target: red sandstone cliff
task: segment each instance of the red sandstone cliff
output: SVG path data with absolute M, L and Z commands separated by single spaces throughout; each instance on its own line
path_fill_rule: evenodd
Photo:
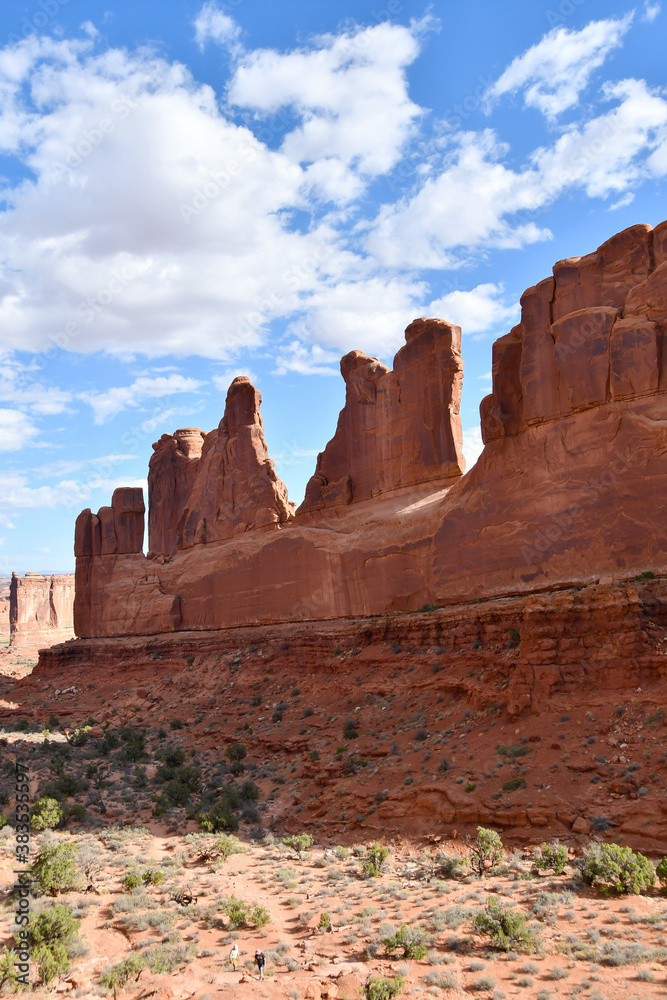
M 393 371 L 359 351 L 351 351 L 341 360 L 341 372 L 346 384 L 346 403 L 340 414 L 336 434 L 318 457 L 316 471 L 306 487 L 305 499 L 298 512 L 361 500 L 405 486 L 455 478 L 463 474 L 464 464 L 461 448 L 460 401 L 463 369 L 460 328 L 436 319 L 418 319 L 405 330 L 406 344 L 395 356 Z
M 9 590 L 9 609 L 10 645 L 14 647 L 23 646 L 35 647 L 51 645 L 64 642 L 74 637 L 73 620 L 74 588 L 75 580 L 72 574 L 46 576 L 36 573 L 26 573 L 24 578 L 13 572 Z
M 461 477 L 459 400 L 461 373 L 457 328 L 436 320 L 418 320 L 407 329 L 408 344 L 397 355 L 393 372 L 357 351 L 346 356 L 341 364 L 348 392 L 336 434 L 320 457 L 303 505 L 295 520 L 266 454 L 256 392 L 246 379 L 234 380 L 221 426 L 206 437 L 185 507 L 163 505 L 162 549 L 178 544 L 163 562 L 142 557 L 137 520 L 131 548 L 103 540 L 112 516 L 85 512 L 77 528 L 77 633 L 85 636 L 146 634 L 181 629 L 208 629 L 248 623 L 370 615 L 613 577 L 667 568 L 667 348 L 667 222 L 655 228 L 636 226 L 610 239 L 593 254 L 556 263 L 553 276 L 523 294 L 521 323 L 493 346 L 493 392 L 481 405 L 484 452 L 470 473 Z

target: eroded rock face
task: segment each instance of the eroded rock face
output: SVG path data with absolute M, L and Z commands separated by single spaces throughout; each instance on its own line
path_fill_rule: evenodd
M 358 350 L 350 352 L 341 360 L 341 370 L 346 386 L 346 403 L 340 414 L 335 435 L 318 458 L 316 472 L 307 485 L 305 499 L 298 512 L 351 503 L 405 486 L 460 476 L 465 468 L 461 448 L 460 401 L 463 366 L 460 350 L 461 328 L 440 320 L 422 318 L 413 322 L 405 331 L 406 344 L 395 356 L 393 370 Z
M 73 574 L 45 576 L 37 573 L 26 573 L 23 578 L 14 572 L 11 577 L 9 606 L 10 646 L 48 646 L 74 638 L 73 619 L 74 589 L 75 581 Z
M 654 232 L 649 225 L 636 225 L 612 237 L 591 254 L 564 260 L 554 265 L 553 276 L 524 292 L 520 324 L 493 346 L 493 393 L 482 402 L 482 433 L 485 443 L 500 437 L 519 434 L 528 426 L 560 418 L 610 401 L 648 394 L 667 388 L 667 369 L 663 343 L 667 312 L 667 223 L 662 223 Z
M 154 453 L 150 459 L 148 479 L 148 516 L 149 550 L 150 554 L 167 556 L 172 554 L 177 546 L 177 527 L 197 476 L 205 435 L 199 428 L 186 428 L 162 436 L 159 441 L 153 444 Z
M 245 375 L 234 379 L 228 391 L 224 416 L 218 428 L 206 435 L 191 490 L 178 523 L 177 542 L 179 549 L 203 543 L 223 540 L 252 529 L 277 527 L 291 520 L 294 514 L 293 505 L 289 502 L 286 487 L 276 474 L 273 461 L 269 458 L 260 411 L 261 396 Z
M 163 505 L 162 552 L 146 560 L 137 541 L 144 504 L 130 490 L 122 514 L 117 502 L 94 515 L 88 510 L 77 521 L 77 634 L 84 636 L 119 636 L 275 622 L 377 615 L 504 595 L 535 592 L 603 578 L 626 580 L 643 571 L 667 571 L 667 367 L 666 332 L 667 223 L 655 228 L 636 226 L 604 243 L 594 254 L 557 263 L 552 275 L 523 294 L 521 322 L 493 347 L 493 392 L 480 405 L 485 449 L 470 473 L 462 476 L 458 406 L 461 377 L 458 328 L 439 320 L 417 320 L 407 329 L 405 347 L 396 355 L 393 371 L 357 350 L 344 357 L 341 366 L 347 392 L 336 433 L 323 452 L 296 519 L 267 454 L 256 391 L 245 378 L 233 381 L 220 428 L 205 436 L 200 458 L 190 456 L 195 480 L 173 531 L 181 501 Z M 173 438 L 161 442 L 154 456 L 176 483 Z

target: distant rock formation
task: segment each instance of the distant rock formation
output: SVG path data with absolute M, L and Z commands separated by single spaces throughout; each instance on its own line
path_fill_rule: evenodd
M 594 254 L 556 263 L 553 276 L 523 293 L 521 322 L 493 345 L 493 391 L 480 404 L 484 451 L 473 468 L 463 476 L 459 406 L 462 371 L 459 329 L 440 320 L 419 319 L 409 326 L 392 370 L 357 350 L 342 359 L 347 398 L 334 436 L 321 454 L 296 517 L 266 451 L 257 391 L 245 377 L 233 380 L 220 426 L 209 434 L 190 429 L 162 437 L 151 462 L 149 501 L 150 559 L 142 555 L 144 507 L 140 490 L 116 490 L 111 508 L 83 512 L 76 524 L 76 631 L 79 636 L 145 635 L 176 630 L 209 629 L 264 622 L 376 615 L 613 578 L 667 571 L 667 222 L 656 227 L 634 226 L 604 243 Z
M 10 594 L 10 577 L 5 578 L 0 578 L 0 639 L 3 643 L 8 644 L 10 635 L 9 616 Z
M 316 471 L 306 487 L 305 499 L 298 512 L 361 500 L 405 486 L 455 478 L 463 473 L 465 465 L 461 449 L 460 403 L 463 368 L 460 327 L 435 319 L 421 319 L 413 322 L 405 331 L 406 345 L 395 355 L 393 371 L 359 351 L 351 351 L 341 360 L 341 372 L 346 384 L 346 403 L 340 414 L 336 434 L 318 457 Z
M 29 572 L 22 577 L 13 572 L 10 585 L 9 605 L 10 647 L 27 647 L 50 646 L 74 638 L 73 614 L 75 579 L 73 574 L 47 576 Z

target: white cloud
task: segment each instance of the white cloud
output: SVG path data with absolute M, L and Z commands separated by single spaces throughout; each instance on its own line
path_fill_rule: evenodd
M 339 368 L 331 366 L 335 362 L 339 362 L 339 356 L 335 353 L 324 349 L 316 344 L 308 347 L 298 340 L 294 340 L 280 350 L 276 359 L 276 368 L 272 374 L 283 375 L 292 372 L 307 375 L 331 375 L 336 376 L 340 374 Z
M 661 12 L 661 3 L 650 3 L 645 0 L 642 20 L 651 23 L 656 19 Z
M 360 348 L 370 355 L 388 358 L 404 344 L 403 330 L 417 315 L 421 315 L 426 288 L 424 284 L 398 278 L 368 277 L 353 281 L 342 275 L 340 280 L 314 292 L 309 298 L 307 315 L 291 324 L 289 332 L 295 334 L 299 342 L 315 344 L 334 354 L 337 363 L 341 354 Z
M 593 21 L 578 31 L 561 27 L 555 28 L 522 55 L 516 58 L 485 94 L 489 104 L 506 94 L 523 90 L 524 106 L 536 108 L 551 119 L 578 103 L 580 93 L 586 88 L 594 71 L 601 66 L 612 51 L 620 46 L 632 22 L 634 16 L 632 12 L 622 18 Z
M 464 133 L 454 138 L 439 173 L 429 178 L 413 196 L 382 207 L 367 236 L 367 249 L 386 266 L 436 268 L 458 266 L 473 250 L 481 253 L 490 248 L 520 248 L 538 240 L 551 238 L 549 229 L 539 227 L 531 217 L 569 190 L 580 190 L 592 199 L 625 192 L 650 177 L 667 175 L 667 101 L 659 89 L 648 87 L 644 80 L 629 80 L 603 86 L 604 100 L 617 103 L 613 109 L 567 128 L 552 145 L 534 149 L 525 165 L 516 170 L 504 162 L 510 151 L 491 130 Z
M 345 201 L 357 196 L 364 187 L 361 177 L 372 178 L 391 169 L 423 112 L 409 97 L 405 70 L 417 57 L 419 50 L 418 35 L 427 22 L 407 27 L 386 22 L 370 28 L 319 37 L 310 47 L 285 53 L 268 50 L 258 50 L 243 57 L 229 86 L 229 102 L 265 115 L 290 106 L 301 119 L 301 124 L 285 136 L 281 149 L 290 162 L 309 165 L 305 185 L 336 201 Z
M 20 364 L 14 358 L 5 358 L 0 366 L 0 401 L 10 402 L 36 415 L 55 415 L 66 410 L 68 404 L 72 399 L 72 392 L 33 381 L 31 367 Z
M 455 268 L 462 258 L 457 248 L 495 247 L 516 248 L 550 237 L 549 230 L 538 226 L 533 222 L 512 225 L 506 217 L 519 211 L 538 208 L 546 200 L 537 170 L 514 171 L 501 162 L 509 151 L 507 146 L 499 142 L 493 130 L 462 133 L 453 140 L 440 173 L 427 179 L 415 195 L 395 204 L 383 206 L 370 230 L 367 241 L 368 250 L 388 267 Z
M 484 447 L 482 439 L 481 430 L 480 426 L 474 426 L 463 430 L 462 434 L 463 438 L 462 447 L 463 454 L 466 462 L 466 471 L 469 471 L 478 459 Z
M 195 29 L 195 38 L 198 45 L 203 50 L 207 41 L 211 40 L 223 46 L 236 47 L 240 31 L 233 18 L 223 12 L 215 2 L 207 2 L 201 9 L 194 23 Z
M 485 332 L 499 325 L 506 326 L 518 318 L 519 308 L 517 303 L 509 304 L 503 300 L 504 291 L 503 284 L 483 283 L 468 291 L 452 291 L 431 303 L 428 310 L 430 315 L 437 316 L 462 327 L 462 331 L 466 334 Z
M 226 394 L 234 378 L 241 376 L 247 376 L 254 385 L 257 385 L 258 377 L 251 369 L 244 367 L 235 367 L 218 374 L 212 376 L 211 380 L 217 391 L 223 394 Z
M 128 386 L 111 388 L 102 392 L 85 391 L 79 394 L 79 398 L 90 405 L 94 412 L 94 423 L 99 424 L 104 423 L 128 407 L 136 407 L 143 401 L 150 398 L 160 398 L 178 393 L 193 393 L 203 385 L 199 380 L 178 375 L 171 375 L 152 378 L 141 376 Z
M 20 473 L 6 473 L 0 480 L 0 510 L 5 509 L 9 510 L 47 508 L 62 506 L 77 510 L 89 503 L 94 495 L 99 495 L 106 504 L 117 487 L 139 487 L 146 490 L 147 486 L 145 479 L 130 480 L 126 478 L 112 479 L 94 476 L 87 482 L 75 480 L 63 480 L 54 486 L 31 487 L 26 476 Z
M 38 429 L 27 415 L 19 410 L 4 408 L 0 408 L 0 451 L 20 451 L 39 433 Z

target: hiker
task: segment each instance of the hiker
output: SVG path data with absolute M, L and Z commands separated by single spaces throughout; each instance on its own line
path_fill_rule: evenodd
M 238 944 L 235 942 L 232 947 L 229 954 L 229 960 L 232 966 L 233 971 L 236 971 L 239 958 L 239 951 Z
M 257 950 L 255 953 L 255 962 L 257 966 L 260 980 L 264 979 L 265 956 L 262 951 Z

